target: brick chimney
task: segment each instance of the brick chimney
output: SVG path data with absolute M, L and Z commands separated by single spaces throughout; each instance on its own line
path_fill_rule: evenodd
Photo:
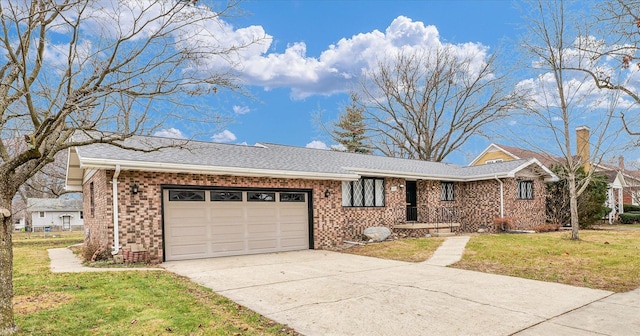
M 580 159 L 583 164 L 584 171 L 589 173 L 590 165 L 590 145 L 589 141 L 590 137 L 590 128 L 587 126 L 580 126 L 576 128 L 577 153 Z
M 618 166 L 620 170 L 624 171 L 625 169 L 624 161 L 624 157 L 622 155 L 618 157 Z

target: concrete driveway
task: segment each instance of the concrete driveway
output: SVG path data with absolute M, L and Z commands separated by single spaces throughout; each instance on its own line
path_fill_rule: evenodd
M 611 292 L 428 265 L 424 263 L 414 264 L 324 251 L 308 250 L 293 252 L 172 262 L 166 262 L 161 265 L 168 270 L 187 277 L 275 321 L 286 324 L 305 335 L 508 335 L 520 333 L 524 335 L 631 335 L 640 333 L 640 291 L 616 295 Z

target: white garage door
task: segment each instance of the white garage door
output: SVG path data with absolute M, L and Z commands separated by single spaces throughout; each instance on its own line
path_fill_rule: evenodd
M 196 190 L 164 190 L 163 198 L 164 206 L 164 227 L 165 257 L 166 261 L 226 256 L 309 249 L 309 219 L 307 194 L 303 192 L 250 191 Z

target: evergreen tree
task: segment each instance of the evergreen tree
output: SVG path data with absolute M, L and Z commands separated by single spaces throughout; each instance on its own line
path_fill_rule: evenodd
M 358 98 L 356 94 L 351 94 L 351 101 L 350 105 L 346 107 L 343 113 L 341 114 L 338 122 L 334 123 L 334 128 L 332 132 L 332 136 L 335 141 L 344 147 L 346 152 L 371 154 L 372 150 L 368 144 L 368 138 L 366 134 L 366 126 L 364 120 L 364 108 L 358 104 Z

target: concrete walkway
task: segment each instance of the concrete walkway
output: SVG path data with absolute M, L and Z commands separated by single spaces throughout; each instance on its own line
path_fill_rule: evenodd
M 162 271 L 162 268 L 104 268 L 88 267 L 83 265 L 79 257 L 78 257 L 68 248 L 57 248 L 53 249 L 47 249 L 50 261 L 50 268 L 52 273 L 65 273 L 88 272 L 101 272 L 124 271 L 136 271 L 151 270 Z
M 427 264 L 435 266 L 447 266 L 458 262 L 461 258 L 467 243 L 471 237 L 468 236 L 456 236 L 452 237 L 448 237 L 434 253 L 431 258 L 424 262 Z

